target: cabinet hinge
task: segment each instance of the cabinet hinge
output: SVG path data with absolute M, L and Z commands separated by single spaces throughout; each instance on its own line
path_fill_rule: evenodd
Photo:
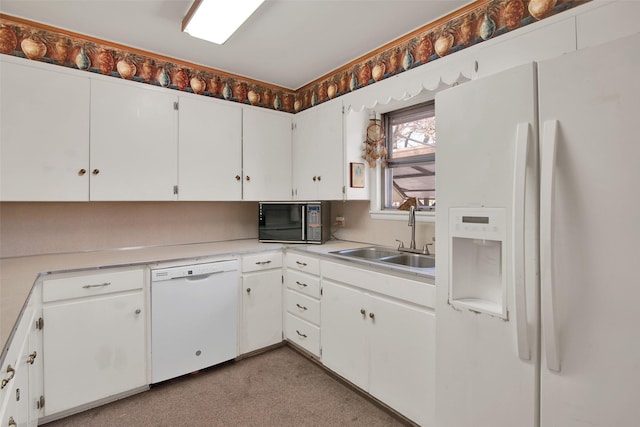
M 342 109 L 342 114 L 346 113 L 345 112 L 345 108 L 343 104 Z
M 323 350 L 322 346 L 320 349 L 320 356 L 322 356 Z
M 174 110 L 178 111 L 179 109 L 179 104 L 178 102 L 174 102 L 173 105 Z
M 37 321 L 36 319 L 35 325 L 36 329 L 41 330 L 43 329 L 44 325 L 44 321 L 42 317 L 40 317 Z
M 284 284 L 284 277 L 285 276 L 281 275 L 281 283 Z
M 346 186 L 342 186 L 342 194 L 344 195 L 346 192 Z
M 43 395 L 42 394 L 36 402 L 36 408 L 39 409 L 43 409 L 45 405 L 45 399 Z
M 178 186 L 179 185 L 174 185 L 173 188 L 173 194 L 176 195 L 177 195 L 179 191 Z
M 323 293 L 323 288 L 321 288 L 320 290 L 320 294 L 322 297 Z
M 295 129 L 295 125 L 293 122 L 291 125 L 291 130 L 293 131 Z

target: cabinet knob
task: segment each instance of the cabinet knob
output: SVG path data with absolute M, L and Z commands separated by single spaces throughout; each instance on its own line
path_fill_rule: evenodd
M 135 314 L 138 315 L 141 313 L 141 308 L 140 310 L 139 308 L 135 310 Z
M 248 293 L 246 294 L 250 294 L 251 292 L 251 288 L 247 288 L 246 292 Z
M 87 169 L 81 169 L 78 171 L 78 175 L 81 176 L 85 175 L 87 171 L 85 170 Z
M 98 175 L 100 172 L 100 170 L 98 169 L 94 169 L 92 172 L 93 175 Z
M 372 312 L 370 312 L 369 315 L 370 318 L 373 319 L 375 318 L 375 314 Z
M 11 427 L 17 427 L 17 424 L 12 416 L 10 416 L 8 422 L 8 426 Z
M 27 363 L 33 365 L 33 364 L 35 360 L 37 355 L 36 351 L 33 351 L 27 358 Z
M 321 176 L 317 176 L 317 181 L 321 181 Z
M 246 181 L 250 181 L 250 176 L 247 175 L 246 177 Z
M 361 310 L 360 308 L 360 313 L 364 316 L 366 316 L 366 311 L 363 307 Z
M 315 176 L 313 176 L 312 180 L 315 182 L 317 179 L 317 177 Z
M 236 181 L 240 181 L 241 179 L 242 178 L 238 175 L 235 176 Z

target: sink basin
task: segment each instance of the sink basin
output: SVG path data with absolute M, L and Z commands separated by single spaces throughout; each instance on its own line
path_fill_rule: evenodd
M 357 248 L 330 252 L 330 253 L 340 255 L 365 259 L 374 260 L 382 258 L 391 256 L 398 255 L 398 251 L 389 250 L 389 249 L 374 247 L 365 247 L 361 248 Z
M 385 262 L 396 264 L 409 267 L 420 268 L 431 268 L 435 267 L 435 258 L 431 256 L 417 254 L 405 253 L 394 255 L 392 256 L 382 257 L 378 260 Z
M 414 268 L 435 268 L 435 258 L 432 256 L 421 254 L 404 252 L 382 247 L 371 246 L 358 248 L 333 251 L 329 253 L 333 254 L 358 259 L 376 262 L 393 264 L 400 266 Z

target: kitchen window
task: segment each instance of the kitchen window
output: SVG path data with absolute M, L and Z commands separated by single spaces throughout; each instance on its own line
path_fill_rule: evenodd
M 408 198 L 417 198 L 419 211 L 434 211 L 436 202 L 435 181 L 436 123 L 434 100 L 421 104 L 389 112 L 382 115 L 382 121 L 385 132 L 388 155 L 388 159 L 382 175 L 383 181 L 381 188 L 382 192 L 383 210 L 395 210 Z

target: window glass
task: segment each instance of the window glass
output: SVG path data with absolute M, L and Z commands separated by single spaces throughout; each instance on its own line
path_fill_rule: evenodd
M 386 209 L 397 209 L 406 199 L 417 197 L 419 210 L 435 210 L 435 163 L 436 141 L 436 128 L 435 105 L 432 101 L 427 103 L 383 114 L 383 120 L 387 143 L 388 157 L 385 172 L 384 200 Z

